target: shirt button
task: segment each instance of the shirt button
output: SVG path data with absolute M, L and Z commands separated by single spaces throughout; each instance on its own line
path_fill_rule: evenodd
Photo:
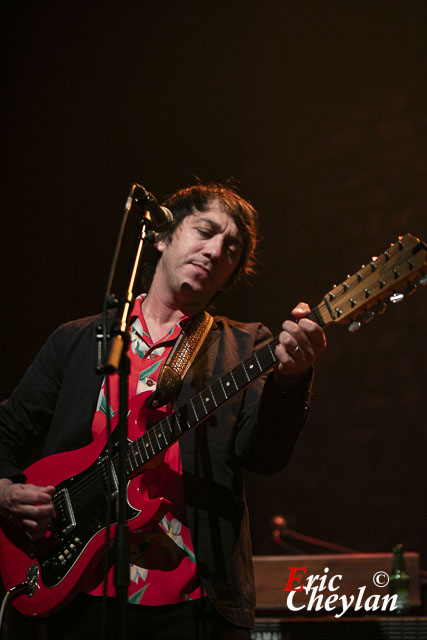
M 148 378 L 146 381 L 146 385 L 150 387 L 154 386 L 155 384 L 155 383 L 152 379 Z
M 153 352 L 149 354 L 148 357 L 150 359 L 154 359 L 158 356 Z

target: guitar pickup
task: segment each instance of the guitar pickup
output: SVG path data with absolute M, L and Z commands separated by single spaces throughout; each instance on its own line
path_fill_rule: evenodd
M 55 511 L 54 528 L 56 534 L 65 535 L 74 529 L 76 525 L 75 517 L 70 498 L 69 493 L 67 488 L 63 488 L 55 494 L 53 501 Z
M 102 466 L 102 476 L 106 495 L 108 495 L 108 487 L 110 492 L 110 497 L 113 498 L 118 495 L 118 480 L 115 467 L 111 459 L 107 457 L 98 459 L 98 464 Z

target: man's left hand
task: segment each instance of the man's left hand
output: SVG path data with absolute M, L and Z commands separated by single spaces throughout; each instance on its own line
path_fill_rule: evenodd
M 274 370 L 274 383 L 283 388 L 287 388 L 292 386 L 308 372 L 317 358 L 324 350 L 326 346 L 326 339 L 323 329 L 317 324 L 306 317 L 310 311 L 309 305 L 301 301 L 291 312 L 296 321 L 286 320 L 282 326 L 282 331 L 279 336 L 279 343 L 275 351 L 278 361 Z

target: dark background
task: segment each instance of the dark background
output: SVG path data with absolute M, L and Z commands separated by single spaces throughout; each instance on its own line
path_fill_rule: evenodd
M 251 285 L 226 298 L 217 310 L 240 320 L 262 320 L 276 332 L 299 299 L 317 305 L 329 288 L 408 231 L 426 239 L 427 163 L 427 5 L 424 0 L 283 2 L 126 2 L 10 3 L 3 11 L 3 125 L 2 250 L 2 396 L 8 395 L 46 338 L 59 323 L 100 310 L 103 292 L 124 203 L 132 181 L 142 182 L 160 198 L 199 177 L 204 180 L 238 179 L 240 192 L 254 203 L 262 214 L 259 274 Z M 269 518 L 283 512 L 294 529 L 363 551 L 390 551 L 395 542 L 403 542 L 407 550 L 423 552 L 423 566 L 427 569 L 426 446 L 426 294 L 419 292 L 352 336 L 341 326 L 328 330 L 329 349 L 318 363 L 311 414 L 294 459 L 284 472 L 269 478 L 247 477 L 255 553 L 271 553 Z

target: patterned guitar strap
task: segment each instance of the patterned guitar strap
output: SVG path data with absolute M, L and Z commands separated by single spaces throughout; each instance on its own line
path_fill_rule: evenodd
M 150 407 L 155 409 L 163 406 L 176 397 L 179 392 L 182 385 L 182 380 L 190 368 L 205 339 L 208 334 L 213 322 L 213 318 L 207 311 L 203 311 L 189 320 L 184 327 L 160 372 L 157 382 L 157 386 L 148 403 Z

